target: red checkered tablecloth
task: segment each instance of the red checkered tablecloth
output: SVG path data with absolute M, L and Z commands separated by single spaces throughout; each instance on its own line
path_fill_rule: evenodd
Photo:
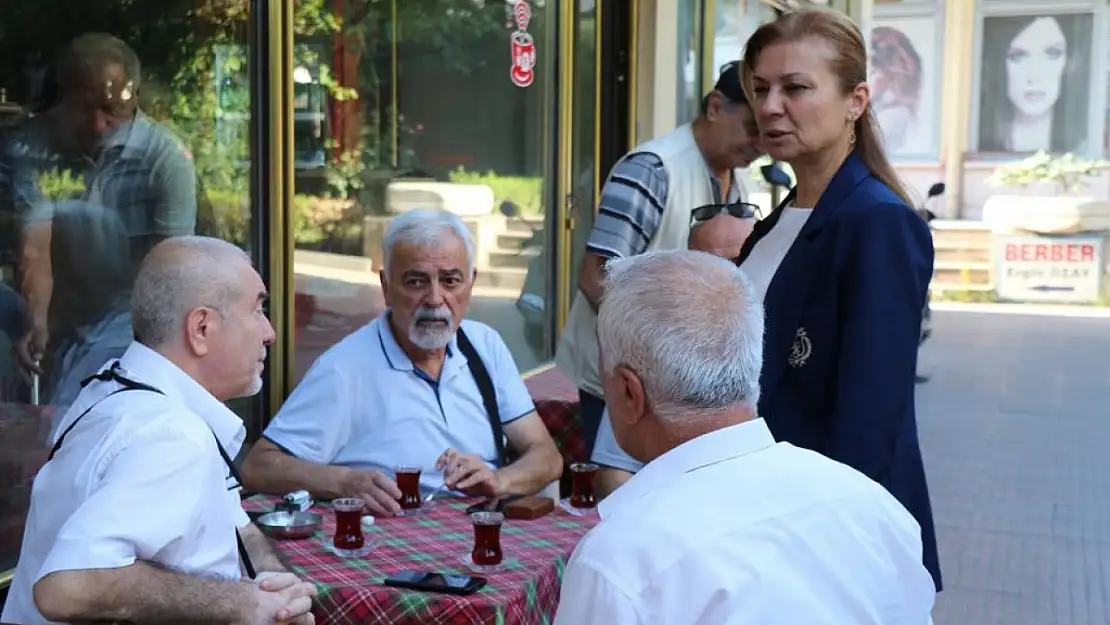
M 507 519 L 502 529 L 501 543 L 508 565 L 506 570 L 486 575 L 470 572 L 457 558 L 471 552 L 474 532 L 465 510 L 475 499 L 440 499 L 426 515 L 380 520 L 364 535 L 377 544 L 369 554 L 360 558 L 341 558 L 329 550 L 334 531 L 334 516 L 324 504 L 316 508 L 324 517 L 323 527 L 310 539 L 275 542 L 277 548 L 294 573 L 317 586 L 319 593 L 314 611 L 318 624 L 442 625 L 495 624 L 539 625 L 552 622 L 558 603 L 560 582 L 567 559 L 582 536 L 599 520 L 595 514 L 574 517 L 557 506 L 554 513 L 532 521 Z M 384 586 L 381 582 L 388 576 L 407 570 L 429 571 L 487 577 L 488 585 L 474 595 L 462 596 L 412 591 Z M 277 499 L 257 496 L 243 502 L 247 511 L 269 510 Z
M 536 405 L 537 410 L 563 455 L 566 466 L 573 462 L 587 460 L 585 442 L 582 437 L 580 424 L 578 390 L 557 368 L 551 367 L 526 379 L 525 382 Z

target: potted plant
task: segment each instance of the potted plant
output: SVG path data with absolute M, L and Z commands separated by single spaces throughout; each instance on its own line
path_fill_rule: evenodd
M 983 221 L 995 231 L 1024 231 L 1045 234 L 1070 234 L 1110 229 L 1110 202 L 1090 194 L 1088 187 L 1090 180 L 1099 176 L 1108 164 L 1105 160 L 1079 158 L 1070 153 L 1056 156 L 1041 151 L 1023 160 L 999 166 L 987 181 L 990 185 L 1010 191 L 991 196 L 983 206 Z

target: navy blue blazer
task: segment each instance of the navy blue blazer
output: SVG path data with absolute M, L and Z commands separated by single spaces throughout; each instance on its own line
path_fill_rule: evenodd
M 854 152 L 838 170 L 770 282 L 765 298 L 766 317 L 764 359 L 758 410 L 777 440 L 815 451 L 852 467 L 880 483 L 909 510 L 921 526 L 925 564 L 940 591 L 941 581 L 933 518 L 915 420 L 915 376 L 922 314 L 934 261 L 932 238 L 926 223 L 893 191 L 872 174 Z M 755 227 L 736 262 L 742 266 L 755 244 L 772 229 L 794 193 Z

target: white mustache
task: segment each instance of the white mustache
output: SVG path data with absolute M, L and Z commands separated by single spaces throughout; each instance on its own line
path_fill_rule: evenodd
M 414 321 L 418 323 L 425 321 L 432 321 L 451 322 L 451 316 L 450 312 L 444 308 L 438 308 L 436 309 L 420 309 L 414 316 Z

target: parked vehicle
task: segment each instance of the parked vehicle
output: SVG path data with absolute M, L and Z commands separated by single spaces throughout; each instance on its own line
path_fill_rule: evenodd
M 934 184 L 928 189 L 926 198 L 924 204 L 917 209 L 918 214 L 929 224 L 938 217 L 932 209 L 936 199 L 942 196 L 945 191 L 945 183 L 939 182 Z M 919 346 L 923 344 L 932 334 L 931 317 L 930 296 L 927 291 L 927 297 L 922 318 L 922 324 L 919 342 Z M 928 377 L 918 374 L 915 380 L 919 383 L 923 383 L 928 381 Z
M 776 209 L 782 198 L 782 191 L 790 188 L 794 185 L 790 175 L 776 162 L 768 164 L 761 166 L 760 171 L 763 178 L 770 185 L 771 193 L 771 210 Z

